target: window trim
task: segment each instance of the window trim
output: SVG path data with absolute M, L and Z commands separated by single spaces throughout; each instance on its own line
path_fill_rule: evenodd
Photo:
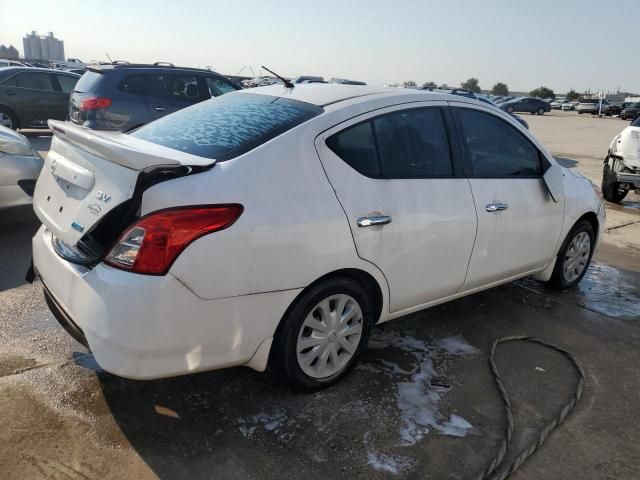
M 458 144 L 462 151 L 462 156 L 464 164 L 465 176 L 470 179 L 509 179 L 513 180 L 522 179 L 542 179 L 546 171 L 551 165 L 538 146 L 533 143 L 530 139 L 505 119 L 487 110 L 476 108 L 470 105 L 465 106 L 459 105 L 451 105 L 451 112 L 455 122 L 458 135 Z M 460 109 L 470 110 L 483 114 L 491 116 L 502 122 L 511 128 L 531 145 L 537 153 L 539 163 L 541 171 L 540 175 L 519 175 L 517 176 L 509 175 L 497 176 L 499 175 L 485 176 L 481 176 L 474 173 L 470 157 L 470 153 L 467 145 L 461 140 L 465 138 L 464 128 L 459 113 Z
M 364 177 L 376 180 L 398 180 L 403 179 L 407 180 L 424 179 L 448 179 L 464 177 L 463 165 L 460 156 L 460 150 L 457 146 L 453 122 L 448 113 L 449 108 L 445 103 L 427 104 L 430 102 L 412 102 L 384 107 L 344 121 L 330 129 L 322 134 L 322 141 L 325 147 L 351 169 Z M 405 111 L 422 109 L 439 109 L 444 128 L 449 151 L 449 158 L 452 175 L 417 175 L 413 176 L 401 175 L 385 175 L 381 174 L 376 176 L 366 175 L 353 167 L 332 150 L 327 143 L 330 138 L 342 132 L 368 122 L 370 126 L 374 140 L 378 170 L 382 173 L 382 166 L 380 156 L 380 147 L 374 121 L 379 118 Z M 341 125 L 359 117 L 366 117 L 361 120 L 336 129 Z

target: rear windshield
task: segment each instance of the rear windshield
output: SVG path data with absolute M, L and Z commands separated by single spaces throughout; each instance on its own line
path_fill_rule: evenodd
M 94 91 L 95 87 L 99 84 L 103 75 L 92 71 L 86 71 L 75 85 L 74 90 L 75 92 L 88 93 Z
M 224 161 L 247 152 L 323 112 L 322 108 L 308 103 L 279 97 L 248 93 L 236 94 L 232 93 L 211 99 L 181 110 L 145 125 L 130 134 L 135 137 L 198 156 Z

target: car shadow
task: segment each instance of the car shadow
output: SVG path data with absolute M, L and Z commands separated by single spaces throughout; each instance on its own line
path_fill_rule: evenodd
M 557 162 L 562 166 L 566 168 L 572 168 L 576 167 L 580 163 L 576 160 L 563 157 L 554 157 Z
M 25 275 L 31 263 L 31 239 L 41 224 L 35 214 L 31 205 L 0 209 L 0 292 L 26 284 Z

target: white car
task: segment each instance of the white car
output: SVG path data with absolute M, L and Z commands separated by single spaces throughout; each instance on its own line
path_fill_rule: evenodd
M 551 109 L 561 109 L 563 104 L 565 103 L 565 99 L 556 99 L 550 102 Z
M 576 109 L 574 102 L 568 101 L 564 101 L 561 105 L 560 107 L 562 111 L 572 111 Z
M 619 134 L 614 137 L 609 147 L 603 170 L 602 191 L 605 199 L 610 202 L 619 203 L 625 198 L 630 189 L 640 189 L 640 116 Z
M 0 124 L 0 209 L 4 208 L 31 204 L 35 184 L 43 164 L 42 158 L 35 152 L 27 138 L 21 134 Z
M 542 145 L 508 113 L 474 99 L 419 90 L 320 84 L 274 86 L 236 92 L 188 107 L 129 133 L 91 131 L 65 122 L 49 121 L 55 135 L 36 189 L 34 207 L 43 225 L 33 239 L 33 261 L 52 311 L 70 333 L 89 346 L 101 368 L 126 378 L 147 379 L 240 365 L 263 371 L 268 363 L 295 389 L 311 391 L 331 385 L 352 368 L 365 347 L 373 325 L 529 275 L 564 289 L 574 285 L 584 276 L 604 225 L 603 203 L 588 180 L 561 167 Z

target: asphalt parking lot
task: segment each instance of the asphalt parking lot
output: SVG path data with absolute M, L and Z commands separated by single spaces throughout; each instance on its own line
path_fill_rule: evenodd
M 27 285 L 23 279 L 29 261 L 31 237 L 38 225 L 26 209 L 5 215 L 0 222 L 0 400 L 0 470 L 3 479 L 184 478 L 258 479 L 345 478 L 468 479 L 482 471 L 499 446 L 505 425 L 501 405 L 485 360 L 492 340 L 503 335 L 533 335 L 564 346 L 574 354 L 587 373 L 585 393 L 575 412 L 513 479 L 640 479 L 640 432 L 635 425 L 640 413 L 640 348 L 640 199 L 632 193 L 621 206 L 608 205 L 607 229 L 597 258 L 578 290 L 557 294 L 530 280 L 515 282 L 377 327 L 361 365 L 339 385 L 314 395 L 291 394 L 270 375 L 239 368 L 164 380 L 139 382 L 120 379 L 100 370 L 89 353 L 62 331 L 46 308 L 39 284 Z M 513 401 L 516 424 L 513 453 L 530 441 L 571 395 L 577 378 L 564 358 L 535 345 L 506 345 L 497 356 Z M 532 130 L 566 166 L 577 168 L 599 185 L 602 158 L 612 137 L 628 123 L 614 120 L 554 111 L 541 117 L 524 115 Z M 27 132 L 37 150 L 46 152 L 50 137 L 42 132 Z M 433 377 L 443 377 L 450 388 L 432 388 Z

